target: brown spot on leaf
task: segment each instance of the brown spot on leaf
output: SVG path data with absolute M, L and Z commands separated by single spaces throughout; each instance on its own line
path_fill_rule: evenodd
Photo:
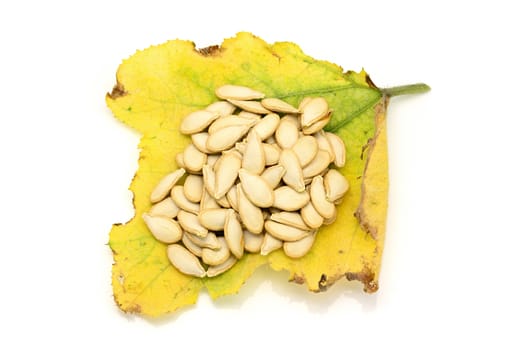
M 120 97 L 124 96 L 128 94 L 123 85 L 119 82 L 117 82 L 117 84 L 113 87 L 112 91 L 107 95 L 112 99 L 116 99 Z
M 326 291 L 328 287 L 327 280 L 327 278 L 325 274 L 322 274 L 320 279 L 318 283 L 319 289 L 319 291 Z
M 302 284 L 306 281 L 305 280 L 304 276 L 299 276 L 301 275 L 294 274 L 294 275 L 291 280 L 291 282 L 293 282 L 298 284 Z
M 133 304 L 126 308 L 125 312 L 132 313 L 140 314 L 141 312 L 141 306 L 138 304 Z
M 378 289 L 378 285 L 375 279 L 375 274 L 366 266 L 361 272 L 355 273 L 350 272 L 346 273 L 346 277 L 349 281 L 356 280 L 362 282 L 364 286 L 363 290 L 367 293 L 375 293 Z
M 366 74 L 366 81 L 367 83 L 370 87 L 378 89 L 377 88 L 377 87 L 373 82 L 368 74 Z
M 200 54 L 206 57 L 209 56 L 215 56 L 219 54 L 221 50 L 221 47 L 217 45 L 213 45 L 203 48 L 197 49 L 196 51 Z

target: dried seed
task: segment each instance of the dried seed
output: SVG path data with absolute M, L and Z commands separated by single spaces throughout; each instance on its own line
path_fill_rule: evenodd
M 317 211 L 314 207 L 311 202 L 309 202 L 300 210 L 301 216 L 302 218 L 307 225 L 312 228 L 318 228 L 322 226 L 323 224 L 324 219 Z
M 260 255 L 265 256 L 274 251 L 279 249 L 283 246 L 283 242 L 280 240 L 267 233 L 266 235 L 265 233 L 263 240 L 260 250 Z
M 258 114 L 253 113 L 245 111 L 242 111 L 238 113 L 239 118 L 240 117 L 252 119 L 256 121 L 259 121 L 261 118 L 262 117 Z
M 277 143 L 281 148 L 286 149 L 291 148 L 297 141 L 299 137 L 299 133 L 297 127 L 293 123 L 289 121 L 285 121 L 281 120 L 275 132 L 275 136 Z
M 207 192 L 211 194 L 215 192 L 215 173 L 212 169 L 207 163 L 203 167 L 202 171 L 203 179 L 203 184 Z
M 209 193 L 207 190 L 204 190 L 203 193 L 200 203 L 200 212 L 205 211 L 203 210 L 211 209 L 220 208 L 220 206 L 216 201 Z
M 198 217 L 200 224 L 210 230 L 215 231 L 222 231 L 224 228 L 226 217 L 228 213 L 228 209 L 219 208 L 217 209 L 208 209 L 200 212 Z
M 225 196 L 225 195 L 233 185 L 237 179 L 238 173 L 241 168 L 241 159 L 237 155 L 233 153 L 229 153 L 222 156 L 220 160 L 217 163 L 217 168 L 215 176 L 215 185 L 214 192 L 212 193 L 215 199 L 218 199 Z
M 282 179 L 288 186 L 292 187 L 295 191 L 299 192 L 303 192 L 305 189 L 305 185 L 303 175 L 303 171 L 297 156 L 291 149 L 284 149 L 281 153 L 279 164 L 284 167 L 285 171 L 284 175 Z
M 249 100 L 256 99 L 260 99 L 264 98 L 264 94 L 260 92 L 244 86 L 232 85 L 223 85 L 215 90 L 215 95 L 221 99 Z
M 291 122 L 297 129 L 298 130 L 301 128 L 300 121 L 297 115 L 293 115 L 287 114 L 288 115 L 284 115 L 281 119 L 281 122 Z
M 279 184 L 282 178 L 286 171 L 284 167 L 281 165 L 275 165 L 265 169 L 261 175 L 262 178 L 267 182 L 270 187 L 270 188 L 275 189 Z
M 226 261 L 221 264 L 214 266 L 210 266 L 207 271 L 207 276 L 210 277 L 214 277 L 223 273 L 230 269 L 230 268 L 234 266 L 237 261 L 231 254 L 230 256 Z
M 279 209 L 289 211 L 295 211 L 300 209 L 309 202 L 310 198 L 308 191 L 298 192 L 292 188 L 288 186 L 281 186 L 274 191 L 274 202 L 273 206 Z
M 224 236 L 226 240 L 228 246 L 232 254 L 238 259 L 242 258 L 244 251 L 244 240 L 243 231 L 240 223 L 238 220 L 234 210 L 230 209 L 228 212 L 224 226 Z
M 218 241 L 220 245 L 219 249 L 213 250 L 215 249 L 203 248 L 202 251 L 202 259 L 205 264 L 216 266 L 224 262 L 228 259 L 230 255 L 230 251 L 228 248 L 227 243 L 224 237 L 217 237 Z
M 276 144 L 274 144 L 262 143 L 264 153 L 265 163 L 266 166 L 276 165 L 279 161 L 281 151 L 280 147 Z
M 201 110 L 189 114 L 182 120 L 179 131 L 183 134 L 190 134 L 197 133 L 207 128 L 213 121 L 219 117 L 219 113 L 209 111 L 205 110 Z
M 318 175 L 313 178 L 310 188 L 310 195 L 313 206 L 320 215 L 325 218 L 330 218 L 334 215 L 335 209 L 335 205 L 331 202 L 326 199 L 326 194 L 323 183 L 323 178 Z
M 176 269 L 185 274 L 194 276 L 198 277 L 202 277 L 206 276 L 206 272 L 200 262 L 198 258 L 185 248 L 178 244 L 172 244 L 167 247 L 167 256 L 171 263 Z
M 207 138 L 208 140 L 209 134 L 206 132 L 199 132 L 201 133 L 196 133 L 191 135 L 192 142 L 195 147 L 201 152 L 206 153 L 210 153 L 206 146 Z
M 141 216 L 149 230 L 153 235 L 156 239 L 164 243 L 174 243 L 180 240 L 182 236 L 182 231 L 180 226 L 178 222 L 170 218 L 162 216 L 152 216 L 146 213 Z
M 195 235 L 200 237 L 204 237 L 208 234 L 208 230 L 200 224 L 198 216 L 192 213 L 181 210 L 178 214 L 177 218 L 180 224 L 184 230 Z
M 200 172 L 207 159 L 207 155 L 198 150 L 193 144 L 189 144 L 186 148 L 183 153 L 184 157 L 184 163 L 185 167 L 188 171 L 195 172 Z
M 237 192 L 236 186 L 232 186 L 228 192 L 226 193 L 226 197 L 229 203 L 231 208 L 238 212 L 239 211 L 238 207 L 238 203 Z
M 209 154 L 207 158 L 207 165 L 208 165 L 213 168 L 216 163 L 220 157 L 220 155 L 216 154 Z
M 253 126 L 252 130 L 258 134 L 261 140 L 265 140 L 274 134 L 280 122 L 280 117 L 274 113 L 270 113 L 264 117 L 258 122 Z
M 182 241 L 184 245 L 190 252 L 196 256 L 201 257 L 202 255 L 202 250 L 203 248 L 196 244 L 189 238 L 189 234 L 185 232 L 182 236 Z
M 173 187 L 178 181 L 185 173 L 185 169 L 177 169 L 177 170 L 163 177 L 151 193 L 150 198 L 150 202 L 154 203 L 158 202 L 164 199 L 170 192 Z
M 237 185 L 237 195 L 239 203 L 239 214 L 242 222 L 247 229 L 254 234 L 258 234 L 262 232 L 264 224 L 264 220 L 262 210 L 258 207 L 253 204 L 246 196 L 243 190 L 241 185 Z
M 259 137 L 257 133 L 253 132 L 250 132 L 247 137 L 246 145 L 244 151 L 244 156 L 242 160 L 242 168 L 252 173 L 257 175 L 261 174 L 264 169 L 266 164 L 264 151 L 263 146 Z
M 315 233 L 311 233 L 303 238 L 297 241 L 293 242 L 284 242 L 283 246 L 283 250 L 286 255 L 291 258 L 298 258 L 302 257 L 308 253 L 313 245 L 315 238 Z
M 261 102 L 264 107 L 272 111 L 286 113 L 300 113 L 298 112 L 300 111 L 291 105 L 279 99 L 275 98 L 266 98 L 261 101 Z
M 333 162 L 335 158 L 335 154 L 331 144 L 327 137 L 325 132 L 321 129 L 320 131 L 312 135 L 315 137 L 315 138 L 318 144 L 319 150 L 322 150 L 328 152 L 330 156 L 330 162 Z
M 203 181 L 203 177 L 198 175 L 193 175 L 191 174 L 187 176 L 183 186 L 184 193 L 186 197 L 192 202 L 199 203 L 202 197 L 203 187 L 204 189 Z
M 256 175 L 249 172 L 244 169 L 239 169 L 239 177 L 242 188 L 244 192 L 250 201 L 256 206 L 264 208 L 272 206 L 274 200 L 274 196 L 272 188 L 268 184 L 261 176 Z
M 276 222 L 271 220 L 267 220 L 264 225 L 266 232 L 270 234 L 276 238 L 285 241 L 296 241 L 301 239 L 305 237 L 309 234 L 309 231 L 303 230 L 287 225 Z
M 326 197 L 328 201 L 334 202 L 342 198 L 349 188 L 349 184 L 347 180 L 341 173 L 334 169 L 330 169 L 324 176 L 323 180 L 324 182 L 324 186 L 326 193 Z
M 230 148 L 241 138 L 247 133 L 250 128 L 244 125 L 234 126 L 226 127 L 215 132 L 209 136 L 207 141 L 206 146 L 210 152 L 214 153 L 222 151 Z
M 218 113 L 220 117 L 222 117 L 233 114 L 233 111 L 234 113 L 236 107 L 226 101 L 218 101 L 211 104 L 207 107 L 206 106 L 205 110 Z
M 171 193 L 171 197 L 177 206 L 182 210 L 196 214 L 198 214 L 199 210 L 199 204 L 191 202 L 191 201 L 185 196 L 183 186 L 179 185 L 172 187 Z
M 227 198 L 226 199 L 226 195 L 225 195 L 221 197 L 217 199 L 216 198 L 216 202 L 223 208 L 230 208 L 231 206 Z
M 298 110 L 302 113 L 304 109 L 304 106 L 312 100 L 312 98 L 310 97 L 304 97 L 300 103 L 298 107 Z
M 308 164 L 303 168 L 303 174 L 304 178 L 307 178 L 315 176 L 319 174 L 323 171 L 329 166 L 330 162 L 330 154 L 323 150 L 319 150 L 315 158 Z
M 254 234 L 246 230 L 243 231 L 244 239 L 244 249 L 249 252 L 252 253 L 258 253 L 260 252 L 264 237 L 264 235 L 260 234 Z
M 228 99 L 228 102 L 246 111 L 257 114 L 264 114 L 271 113 L 271 111 L 270 111 L 264 107 L 263 106 L 259 101 L 246 101 L 240 100 Z
M 324 117 L 328 112 L 328 103 L 324 98 L 320 97 L 313 98 L 304 105 L 302 109 L 301 120 L 301 124 L 303 127 L 307 127 L 318 121 Z
M 308 135 L 313 134 L 321 130 L 329 123 L 332 111 L 330 110 L 328 114 L 325 117 L 314 123 L 311 126 L 307 127 L 303 127 L 302 131 L 304 135 Z
M 185 169 L 184 158 L 184 156 L 182 152 L 176 154 L 175 159 L 177 166 L 182 169 Z
M 270 220 L 283 224 L 287 225 L 303 230 L 309 231 L 310 227 L 306 224 L 299 213 L 293 212 L 282 211 L 271 214 Z
M 318 144 L 316 140 L 313 136 L 301 136 L 297 141 L 292 148 L 298 159 L 301 167 L 303 167 L 310 163 L 314 159 L 317 154 L 318 150 Z
M 334 211 L 333 215 L 329 218 L 325 218 L 323 222 L 324 225 L 330 225 L 336 221 L 337 217 L 337 210 L 334 210 Z
M 220 248 L 220 244 L 216 235 L 212 232 L 208 232 L 208 234 L 204 237 L 200 237 L 190 233 L 188 233 L 186 231 L 185 235 L 187 235 L 188 239 L 192 241 L 193 243 L 202 248 L 207 248 L 216 250 Z
M 335 155 L 334 164 L 337 167 L 342 167 L 345 165 L 346 159 L 346 150 L 345 145 L 341 138 L 335 134 L 334 134 L 330 132 L 326 132 L 326 136 L 333 150 Z
M 163 216 L 172 218 L 176 217 L 179 211 L 179 209 L 172 199 L 170 198 L 172 197 L 168 197 L 163 200 L 153 205 L 149 211 L 149 214 L 153 216 Z
M 228 115 L 230 116 L 221 117 L 216 120 L 209 126 L 208 133 L 212 134 L 224 128 L 232 126 L 244 126 L 251 127 L 256 124 L 257 120 L 250 118 L 246 118 L 235 115 Z

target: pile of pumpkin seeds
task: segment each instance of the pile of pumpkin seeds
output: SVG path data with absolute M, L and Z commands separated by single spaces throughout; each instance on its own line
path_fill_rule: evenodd
M 297 108 L 277 98 L 265 98 L 264 94 L 244 86 L 226 85 L 216 89 L 216 94 L 221 100 L 188 115 L 181 122 L 180 133 L 191 136 L 191 142 L 182 153 L 177 154 L 176 159 L 179 169 L 165 176 L 152 191 L 150 199 L 153 204 L 148 213 L 143 214 L 144 221 L 155 238 L 167 245 L 167 255 L 172 264 L 182 273 L 200 277 L 214 277 L 231 268 L 246 252 L 265 255 L 282 248 L 287 257 L 298 258 L 303 256 L 312 248 L 318 228 L 335 222 L 336 208 L 349 187 L 347 180 L 336 168 L 344 166 L 346 157 L 344 142 L 336 135 L 322 130 L 332 115 L 327 102 L 323 97 L 305 97 Z

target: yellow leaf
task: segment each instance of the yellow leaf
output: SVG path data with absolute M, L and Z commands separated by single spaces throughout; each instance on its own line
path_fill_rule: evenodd
M 306 284 L 311 291 L 323 290 L 340 278 L 357 279 L 363 283 L 365 291 L 372 292 L 376 290 L 383 246 L 388 189 L 385 114 L 388 99 L 384 93 L 373 85 L 364 71 L 343 73 L 340 67 L 325 61 L 318 61 L 304 54 L 296 44 L 283 42 L 270 45 L 249 33 L 240 33 L 234 38 L 225 40 L 222 46 L 196 50 L 192 42 L 176 40 L 138 52 L 121 64 L 117 73 L 117 84 L 111 94 L 106 95 L 106 102 L 117 118 L 142 134 L 138 170 L 130 186 L 134 196 L 135 217 L 126 224 L 115 224 L 111 231 L 109 243 L 114 255 L 112 282 L 116 302 L 123 311 L 155 316 L 170 312 L 196 302 L 199 291 L 204 287 L 213 298 L 236 293 L 257 267 L 269 263 L 273 269 L 290 271 L 290 280 Z M 183 150 L 191 139 L 178 132 L 181 118 L 216 101 L 215 88 L 225 84 L 244 85 L 263 92 L 269 97 L 279 98 L 295 106 L 306 96 L 324 96 L 333 110 L 332 119 L 325 129 L 336 133 L 346 142 L 347 162 L 341 171 L 350 183 L 350 189 L 338 209 L 338 218 L 333 224 L 320 229 L 313 247 L 304 258 L 290 259 L 278 250 L 266 257 L 255 254 L 246 254 L 232 269 L 217 277 L 200 279 L 183 275 L 170 265 L 166 255 L 166 246 L 153 238 L 141 218 L 142 214 L 151 207 L 149 195 L 160 179 L 177 168 L 174 156 Z

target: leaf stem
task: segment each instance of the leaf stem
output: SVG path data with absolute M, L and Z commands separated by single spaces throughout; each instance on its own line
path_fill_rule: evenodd
M 414 84 L 404 85 L 388 88 L 381 89 L 381 92 L 388 97 L 392 97 L 401 95 L 412 94 L 416 94 L 428 92 L 431 88 L 427 84 L 421 83 Z

